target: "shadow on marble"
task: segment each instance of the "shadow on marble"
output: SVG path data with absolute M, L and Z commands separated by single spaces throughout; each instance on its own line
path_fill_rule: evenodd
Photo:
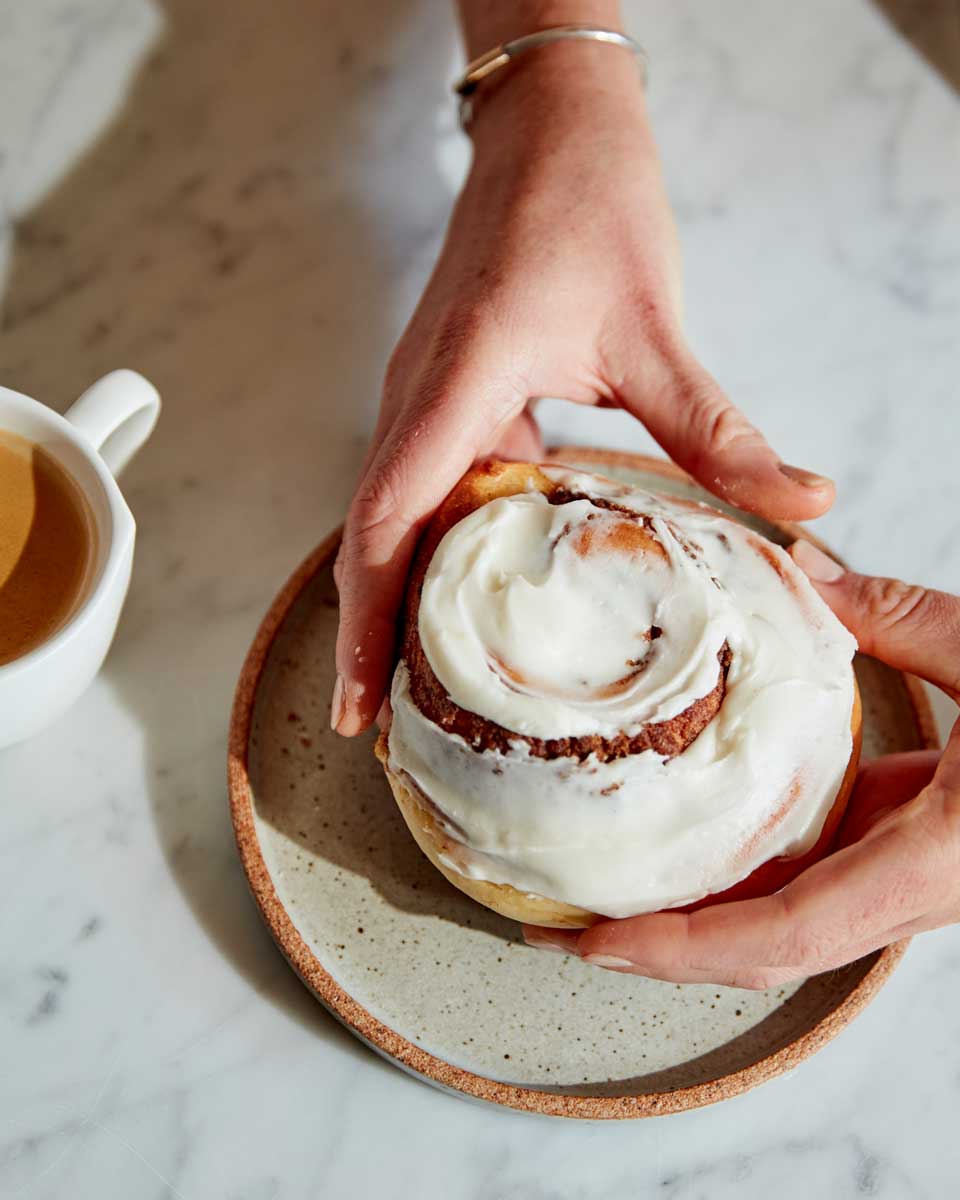
M 875 5 L 891 24 L 940 74 L 956 91 L 960 92 L 960 7 L 955 0 L 872 0 Z
M 381 0 L 362 5 L 250 0 L 164 0 L 165 31 L 112 124 L 57 187 L 19 224 L 4 298 L 0 371 L 6 384 L 65 405 L 91 378 L 117 365 L 134 366 L 158 383 L 165 406 L 156 434 L 123 482 L 140 531 L 130 596 L 104 676 L 144 731 L 147 804 L 172 880 L 216 949 L 257 989 L 306 1026 L 365 1055 L 358 1044 L 324 1015 L 279 957 L 250 899 L 236 853 L 225 794 L 226 729 L 234 685 L 248 644 L 279 582 L 343 512 L 376 408 L 382 371 L 414 287 L 405 278 L 411 263 L 429 262 L 445 221 L 451 193 L 437 170 L 434 100 L 442 98 L 453 27 L 416 3 Z M 397 180 L 388 207 L 369 184 L 371 170 Z M 417 96 L 392 84 L 412 71 L 426 81 Z

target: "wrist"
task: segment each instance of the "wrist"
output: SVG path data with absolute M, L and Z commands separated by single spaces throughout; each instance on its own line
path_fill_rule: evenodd
M 471 60 L 502 43 L 537 31 L 569 24 L 588 25 L 622 31 L 619 0 L 460 0 L 460 13 L 467 59 Z
M 469 129 L 477 156 L 482 156 L 489 145 L 501 150 L 505 142 L 527 145 L 532 141 L 577 137 L 586 126 L 598 136 L 622 132 L 631 139 L 649 133 L 642 76 L 634 55 L 619 47 L 578 40 L 555 43 L 529 52 L 481 83 L 474 95 L 474 114 Z

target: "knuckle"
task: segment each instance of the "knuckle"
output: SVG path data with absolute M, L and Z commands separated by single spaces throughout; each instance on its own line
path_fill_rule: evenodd
M 414 519 L 411 509 L 411 450 L 429 432 L 430 412 L 428 406 L 420 405 L 403 412 L 399 415 L 366 476 L 362 479 L 352 501 L 348 515 L 345 540 L 347 554 L 353 553 L 358 546 L 375 540 L 386 525 L 411 525 Z
M 917 585 L 908 584 L 898 579 L 872 578 L 864 583 L 863 596 L 864 603 L 874 618 L 883 624 L 884 628 L 890 628 L 922 617 L 930 595 L 927 590 Z
M 882 640 L 891 636 L 903 641 L 924 642 L 940 651 L 935 680 L 941 687 L 955 695 L 960 691 L 960 599 L 942 592 L 892 578 L 866 577 L 860 581 L 855 595 L 858 606 L 867 617 L 866 627 L 860 634 L 862 649 L 867 653 L 882 652 Z
M 707 444 L 714 453 L 724 453 L 741 444 L 756 442 L 757 434 L 738 410 L 722 401 L 714 401 L 714 410 L 710 416 L 707 428 Z
M 727 454 L 733 449 L 756 444 L 759 439 L 758 433 L 738 409 L 729 402 L 711 383 L 692 383 L 687 394 L 688 401 L 692 406 L 701 430 L 701 443 L 705 452 L 712 456 Z
M 378 541 L 378 536 L 385 525 L 402 517 L 402 498 L 396 471 L 380 471 L 368 482 L 362 483 L 351 503 L 343 545 L 343 558 L 345 563 L 350 557 L 366 557 Z

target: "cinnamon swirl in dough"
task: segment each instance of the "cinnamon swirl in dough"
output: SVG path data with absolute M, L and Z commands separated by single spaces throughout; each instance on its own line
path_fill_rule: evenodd
M 392 724 L 376 745 L 400 808 L 420 847 L 453 884 L 502 914 L 535 924 L 581 926 L 596 920 L 775 890 L 826 849 L 842 814 L 859 758 L 860 710 L 851 661 L 857 645 L 781 548 L 708 506 L 659 496 L 559 466 L 493 463 L 469 472 L 438 512 L 422 539 L 409 582 L 401 654 L 391 690 Z

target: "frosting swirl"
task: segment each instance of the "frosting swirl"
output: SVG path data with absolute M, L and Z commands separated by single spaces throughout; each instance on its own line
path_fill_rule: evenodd
M 434 553 L 421 590 L 416 630 L 429 667 L 454 705 L 490 723 L 502 735 L 485 748 L 429 719 L 413 699 L 407 662 L 397 667 L 391 696 L 390 765 L 415 785 L 458 847 L 456 871 L 617 917 L 683 904 L 729 887 L 771 857 L 805 851 L 818 837 L 850 758 L 854 642 L 782 549 L 709 508 L 665 499 L 603 479 L 547 466 L 541 471 L 557 490 L 549 497 L 536 491 L 498 498 L 476 509 L 448 530 Z M 637 754 L 634 739 L 696 711 L 712 696 L 717 701 L 674 754 L 655 739 Z

